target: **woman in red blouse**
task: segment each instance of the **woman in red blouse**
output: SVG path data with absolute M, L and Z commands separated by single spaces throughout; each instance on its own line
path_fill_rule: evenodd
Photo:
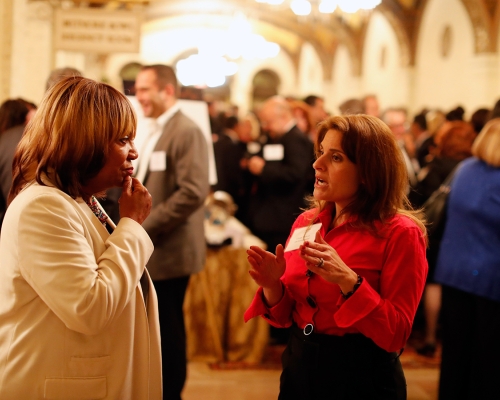
M 399 357 L 410 334 L 414 317 L 424 288 L 427 271 L 426 251 L 426 231 L 418 213 L 411 210 L 406 195 L 408 179 L 404 160 L 395 139 L 387 126 L 377 118 L 365 115 L 349 115 L 328 118 L 320 124 L 316 147 L 314 198 L 311 209 L 300 215 L 293 225 L 286 249 L 278 244 L 275 255 L 254 245 L 247 251 L 251 267 L 250 274 L 260 287 L 245 316 L 245 320 L 261 315 L 276 327 L 292 327 L 292 334 L 282 357 L 283 368 L 279 399 L 384 399 L 406 399 L 406 384 Z

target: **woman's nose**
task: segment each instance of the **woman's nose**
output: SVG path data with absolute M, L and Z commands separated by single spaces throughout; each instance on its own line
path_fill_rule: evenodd
M 137 159 L 138 157 L 138 153 L 137 149 L 133 143 L 132 146 L 129 152 L 129 158 L 133 160 Z
M 314 161 L 312 167 L 313 165 L 313 169 L 318 170 L 322 169 L 320 158 L 321 160 L 321 158 L 322 157 L 318 158 Z

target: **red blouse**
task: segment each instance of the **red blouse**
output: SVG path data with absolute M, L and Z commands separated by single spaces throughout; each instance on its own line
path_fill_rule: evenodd
M 284 295 L 278 304 L 271 308 L 267 307 L 263 299 L 262 288 L 259 288 L 250 306 L 244 314 L 245 321 L 257 316 L 263 316 L 272 325 L 278 327 L 289 327 L 293 322 L 302 329 L 308 324 L 312 324 L 316 333 L 342 336 L 347 333 L 360 333 L 371 339 L 380 347 L 388 351 L 397 351 L 404 347 L 410 334 L 414 317 L 423 292 L 428 268 L 426 258 L 426 240 L 419 228 L 408 216 L 396 215 L 386 223 L 376 223 L 377 237 L 365 229 L 355 228 L 347 222 L 327 232 L 332 218 L 332 208 L 325 208 L 313 222 L 322 222 L 321 235 L 338 253 L 347 266 L 364 278 L 362 284 L 352 296 L 345 301 L 341 295 L 339 286 L 326 281 L 316 274 L 309 275 L 304 260 L 299 257 L 299 249 L 285 253 L 286 271 L 281 279 L 284 285 Z M 291 230 L 308 225 L 316 210 L 309 210 L 298 217 Z

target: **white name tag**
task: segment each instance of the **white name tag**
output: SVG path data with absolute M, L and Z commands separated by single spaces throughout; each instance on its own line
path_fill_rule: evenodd
M 156 151 L 151 154 L 151 156 L 149 166 L 149 170 L 152 171 L 165 171 L 167 167 L 167 159 L 166 152 L 164 151 Z
M 255 142 L 249 142 L 247 145 L 247 152 L 252 155 L 257 153 L 261 150 L 261 146 L 259 143 Z
M 281 144 L 268 144 L 270 145 L 265 145 L 263 149 L 263 158 L 267 161 L 278 161 L 283 160 L 284 156 L 284 146 Z
M 310 226 L 295 229 L 285 249 L 285 252 L 294 250 L 299 248 L 305 241 L 314 242 L 316 233 L 322 225 L 321 223 L 317 223 Z

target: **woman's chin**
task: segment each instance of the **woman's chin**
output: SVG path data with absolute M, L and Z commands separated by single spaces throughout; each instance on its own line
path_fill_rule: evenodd
M 324 192 L 315 188 L 313 192 L 313 196 L 315 200 L 319 201 L 326 200 L 328 201 L 329 200 L 324 197 L 326 197 Z

